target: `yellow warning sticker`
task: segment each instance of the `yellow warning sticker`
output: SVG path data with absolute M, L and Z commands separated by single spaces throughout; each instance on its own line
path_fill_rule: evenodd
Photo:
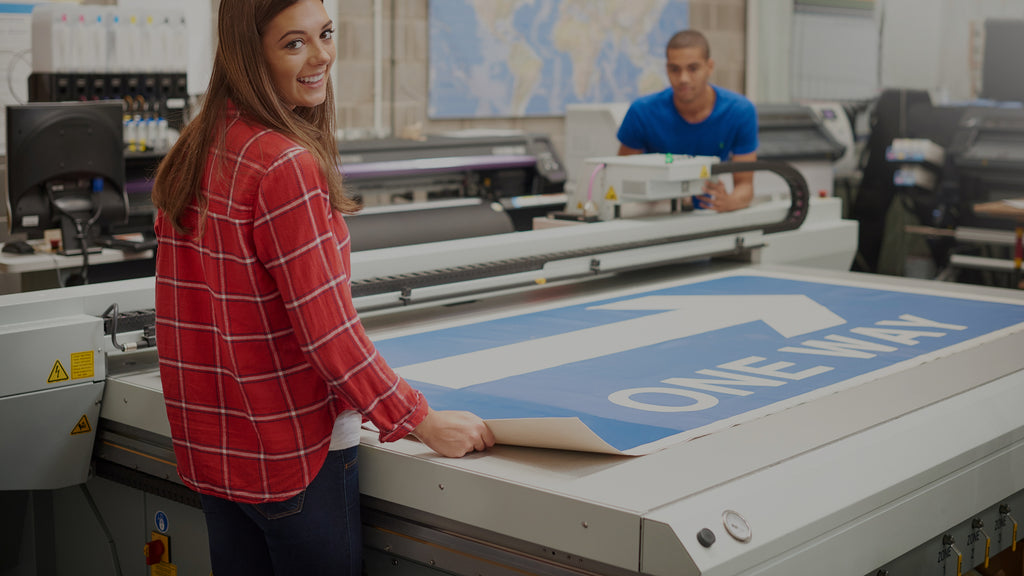
M 150 569 L 151 576 L 177 576 L 177 568 L 174 564 L 163 562 L 151 566 Z
M 583 204 L 582 202 L 578 202 L 577 205 L 577 209 L 582 210 L 583 208 Z
M 72 430 L 70 434 L 72 435 L 83 434 L 93 431 L 86 415 L 83 414 L 76 425 Z
M 700 178 L 705 179 L 709 177 L 709 172 L 707 166 L 702 166 L 701 172 L 700 174 Z
M 94 364 L 94 354 L 90 351 L 71 354 L 70 361 L 71 379 L 75 380 L 85 378 L 93 378 L 95 373 Z
M 616 192 L 615 193 L 614 187 L 609 187 L 608 191 L 605 196 L 606 201 L 607 200 L 616 201 L 618 198 Z
M 54 363 L 46 383 L 52 383 L 69 380 L 69 376 L 59 359 Z

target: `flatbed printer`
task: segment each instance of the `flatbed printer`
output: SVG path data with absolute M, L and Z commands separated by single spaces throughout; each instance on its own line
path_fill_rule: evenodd
M 353 283 L 364 324 L 385 354 L 405 338 L 444 337 L 442 332 L 580 310 L 651 296 L 750 296 L 755 304 L 743 314 L 775 311 L 802 323 L 806 313 L 759 300 L 766 285 L 772 294 L 817 299 L 825 303 L 826 329 L 767 340 L 761 323 L 736 320 L 696 335 L 654 345 L 653 354 L 671 367 L 679 360 L 708 362 L 707 370 L 741 372 L 714 358 L 735 338 L 762 340 L 852 356 L 894 354 L 890 362 L 728 420 L 692 428 L 687 439 L 670 436 L 644 455 L 631 456 L 512 446 L 454 461 L 435 457 L 413 439 L 379 446 L 372 431 L 365 431 L 361 461 L 367 570 L 371 574 L 853 574 L 953 574 L 957 559 L 967 568 L 1010 547 L 1017 536 L 1013 514 L 1024 505 L 1024 426 L 1016 412 L 1023 401 L 1020 312 L 1024 299 L 1009 291 L 849 274 L 856 225 L 841 220 L 837 199 L 813 199 L 797 228 L 764 233 L 793 214 L 792 202 L 764 202 L 730 214 L 667 214 L 364 252 L 353 255 Z M 153 349 L 137 326 L 111 327 L 107 308 L 116 301 L 123 313 L 152 307 L 152 279 L 0 297 L 4 366 L 12 366 L 0 404 L 5 467 L 0 490 L 33 490 L 29 557 L 64 570 L 112 571 L 110 536 L 126 573 L 143 574 L 139 553 L 147 541 L 161 535 L 170 538 L 171 560 L 182 573 L 208 573 L 202 517 L 176 479 Z M 953 318 L 934 318 L 914 336 L 883 323 L 942 309 L 941 303 L 985 310 L 993 325 L 962 330 Z M 736 385 L 689 382 L 689 390 L 725 399 Z M 83 398 L 42 402 L 36 398 L 81 385 Z M 95 450 L 44 444 L 46 429 L 56 443 L 93 439 Z M 61 543 L 53 557 L 38 554 L 41 534 Z M 120 344 L 139 342 L 140 351 L 121 352 L 105 332 L 115 332 Z M 706 313 L 690 310 L 678 326 L 704 322 Z M 628 306 L 614 312 L 621 320 L 642 318 Z M 109 529 L 104 536 L 88 503 L 92 501 Z M 584 346 L 565 346 L 565 357 L 576 360 Z M 69 434 L 85 416 L 92 431 Z M 798 368 L 779 365 L 765 370 L 796 375 Z M 633 395 L 634 402 L 657 405 L 657 398 Z M 40 442 L 34 447 L 10 440 L 30 436 Z M 535 427 L 542 442 L 551 439 L 542 422 Z M 783 269 L 766 263 L 814 266 Z M 88 497 L 76 486 L 87 479 Z M 914 355 L 918 341 L 929 351 Z M 391 362 L 406 371 L 407 360 Z

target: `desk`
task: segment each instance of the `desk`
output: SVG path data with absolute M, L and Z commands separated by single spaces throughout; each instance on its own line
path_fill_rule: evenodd
M 1024 199 L 1010 199 L 976 204 L 973 207 L 975 215 L 1004 220 L 1010 220 L 1015 222 L 1015 234 L 1012 285 L 1019 287 L 1021 266 L 1024 259 L 1024 218 Z
M 33 254 L 15 254 L 0 252 L 0 294 L 12 293 L 60 287 L 70 274 L 82 266 L 83 262 L 82 256 L 65 256 L 54 253 L 40 252 Z M 126 253 L 116 249 L 104 248 L 102 252 L 89 254 L 90 276 L 96 271 L 128 262 L 142 264 L 153 259 L 154 254 L 152 250 L 135 253 Z
M 1017 198 L 976 204 L 972 207 L 976 215 L 1007 220 L 1014 220 L 1020 222 L 1024 222 L 1024 198 Z
M 955 253 L 951 253 L 947 267 L 939 273 L 936 279 L 947 280 L 953 277 L 956 269 L 970 269 L 986 272 L 1009 273 L 1011 287 L 1024 288 L 1021 282 L 1022 259 L 1024 261 L 1024 199 L 1014 199 L 975 204 L 972 208 L 975 215 L 987 218 L 1015 222 L 1015 231 L 1008 230 L 960 226 L 954 229 L 945 229 L 923 226 L 906 226 L 906 232 L 931 237 L 947 237 L 961 243 L 1007 248 L 1012 249 L 1013 259 Z

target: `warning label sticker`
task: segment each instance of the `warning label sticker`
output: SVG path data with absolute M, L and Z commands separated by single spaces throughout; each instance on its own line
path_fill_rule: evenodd
M 90 351 L 71 354 L 70 366 L 71 372 L 70 378 L 74 380 L 85 378 L 93 378 L 95 373 L 94 366 L 94 354 Z
M 174 564 L 163 562 L 151 566 L 151 576 L 177 576 L 177 568 Z
M 83 414 L 75 426 L 70 433 L 71 435 L 84 434 L 93 431 L 86 415 Z
M 709 172 L 707 166 L 703 166 L 701 170 L 700 177 L 700 178 L 705 179 L 709 177 Z
M 52 383 L 69 380 L 69 375 L 59 360 L 56 360 L 49 374 L 47 381 L 47 383 Z

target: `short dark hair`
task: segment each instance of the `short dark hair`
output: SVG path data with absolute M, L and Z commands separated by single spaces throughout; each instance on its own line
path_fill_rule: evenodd
M 710 46 L 707 39 L 701 32 L 694 30 L 683 30 L 673 35 L 666 47 L 666 55 L 669 49 L 699 48 L 703 51 L 705 60 L 710 58 Z

